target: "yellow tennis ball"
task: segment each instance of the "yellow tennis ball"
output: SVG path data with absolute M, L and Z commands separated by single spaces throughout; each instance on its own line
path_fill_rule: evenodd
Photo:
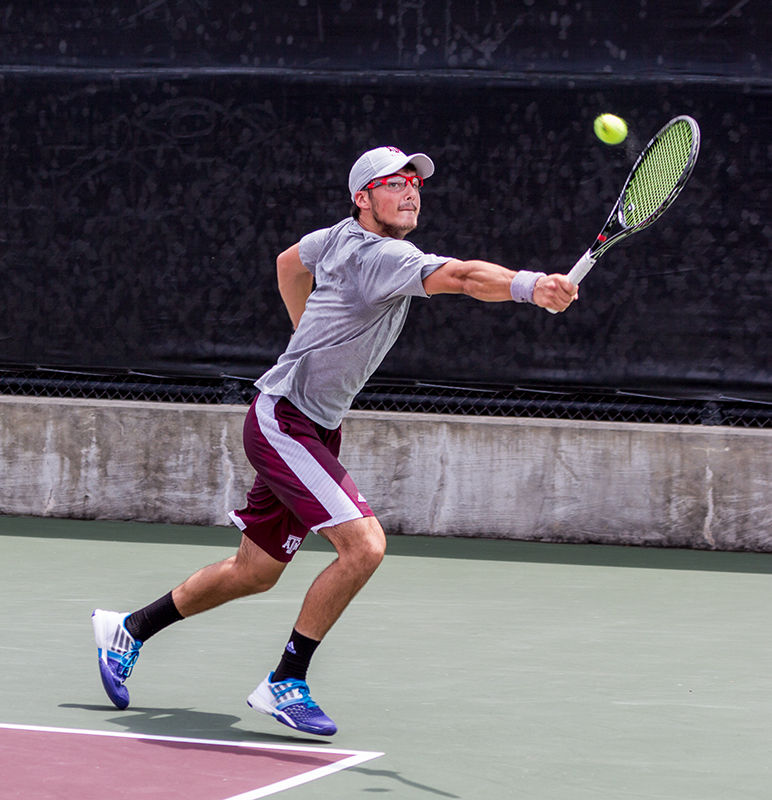
M 619 144 L 626 138 L 628 130 L 625 120 L 613 114 L 605 113 L 596 117 L 593 125 L 596 136 L 602 141 L 607 144 Z

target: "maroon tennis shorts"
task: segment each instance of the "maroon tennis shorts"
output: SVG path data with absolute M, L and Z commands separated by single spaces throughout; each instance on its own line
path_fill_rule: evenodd
M 285 398 L 259 394 L 248 411 L 244 426 L 243 439 L 247 457 L 257 473 L 254 485 L 248 494 L 246 507 L 230 513 L 231 519 L 244 534 L 273 558 L 283 562 L 289 562 L 309 531 L 313 531 L 374 514 L 338 459 L 341 440 L 340 428 L 329 430 L 313 422 Z

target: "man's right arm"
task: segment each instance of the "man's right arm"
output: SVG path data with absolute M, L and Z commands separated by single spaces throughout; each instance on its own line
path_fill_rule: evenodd
M 302 262 L 299 255 L 299 242 L 281 253 L 277 258 L 277 277 L 279 291 L 292 323 L 293 330 L 297 328 L 308 298 L 313 288 L 313 275 Z
M 428 295 L 441 294 L 464 294 L 482 301 L 493 302 L 512 300 L 512 281 L 518 272 L 497 264 L 479 260 L 471 260 L 463 261 L 451 259 L 423 280 L 423 286 Z M 541 307 L 564 311 L 578 295 L 577 288 L 562 274 L 539 276 L 534 286 L 532 302 Z

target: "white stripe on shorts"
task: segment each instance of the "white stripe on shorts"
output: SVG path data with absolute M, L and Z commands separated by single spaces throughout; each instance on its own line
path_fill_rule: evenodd
M 231 511 L 228 515 L 233 523 L 242 531 L 246 530 L 246 525 L 241 518 L 237 515 L 236 511 Z
M 364 516 L 359 508 L 307 450 L 290 436 L 281 431 L 274 414 L 274 407 L 280 397 L 261 394 L 258 398 L 255 409 L 259 427 L 266 439 L 303 484 L 330 515 L 330 519 L 311 528 L 316 533 L 320 528 L 333 526 Z

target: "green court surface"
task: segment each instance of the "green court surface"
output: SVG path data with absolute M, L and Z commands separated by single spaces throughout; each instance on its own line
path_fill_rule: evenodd
M 6 723 L 383 752 L 381 757 L 280 793 L 279 797 L 345 800 L 380 796 L 410 800 L 518 798 L 525 800 L 733 800 L 770 797 L 772 782 L 772 635 L 769 608 L 772 586 L 771 555 L 391 536 L 389 556 L 316 653 L 309 678 L 314 696 L 338 724 L 341 732 L 330 741 L 297 735 L 245 706 L 245 697 L 277 662 L 308 583 L 333 557 L 323 540 L 311 536 L 275 589 L 176 624 L 148 642 L 129 681 L 133 704 L 123 713 L 108 705 L 99 681 L 89 616 L 94 606 L 129 612 L 162 595 L 201 565 L 229 556 L 238 541 L 234 529 L 0 517 L 0 591 L 4 631 L 0 645 L 0 723 Z M 116 797 L 143 797 L 139 785 Z

